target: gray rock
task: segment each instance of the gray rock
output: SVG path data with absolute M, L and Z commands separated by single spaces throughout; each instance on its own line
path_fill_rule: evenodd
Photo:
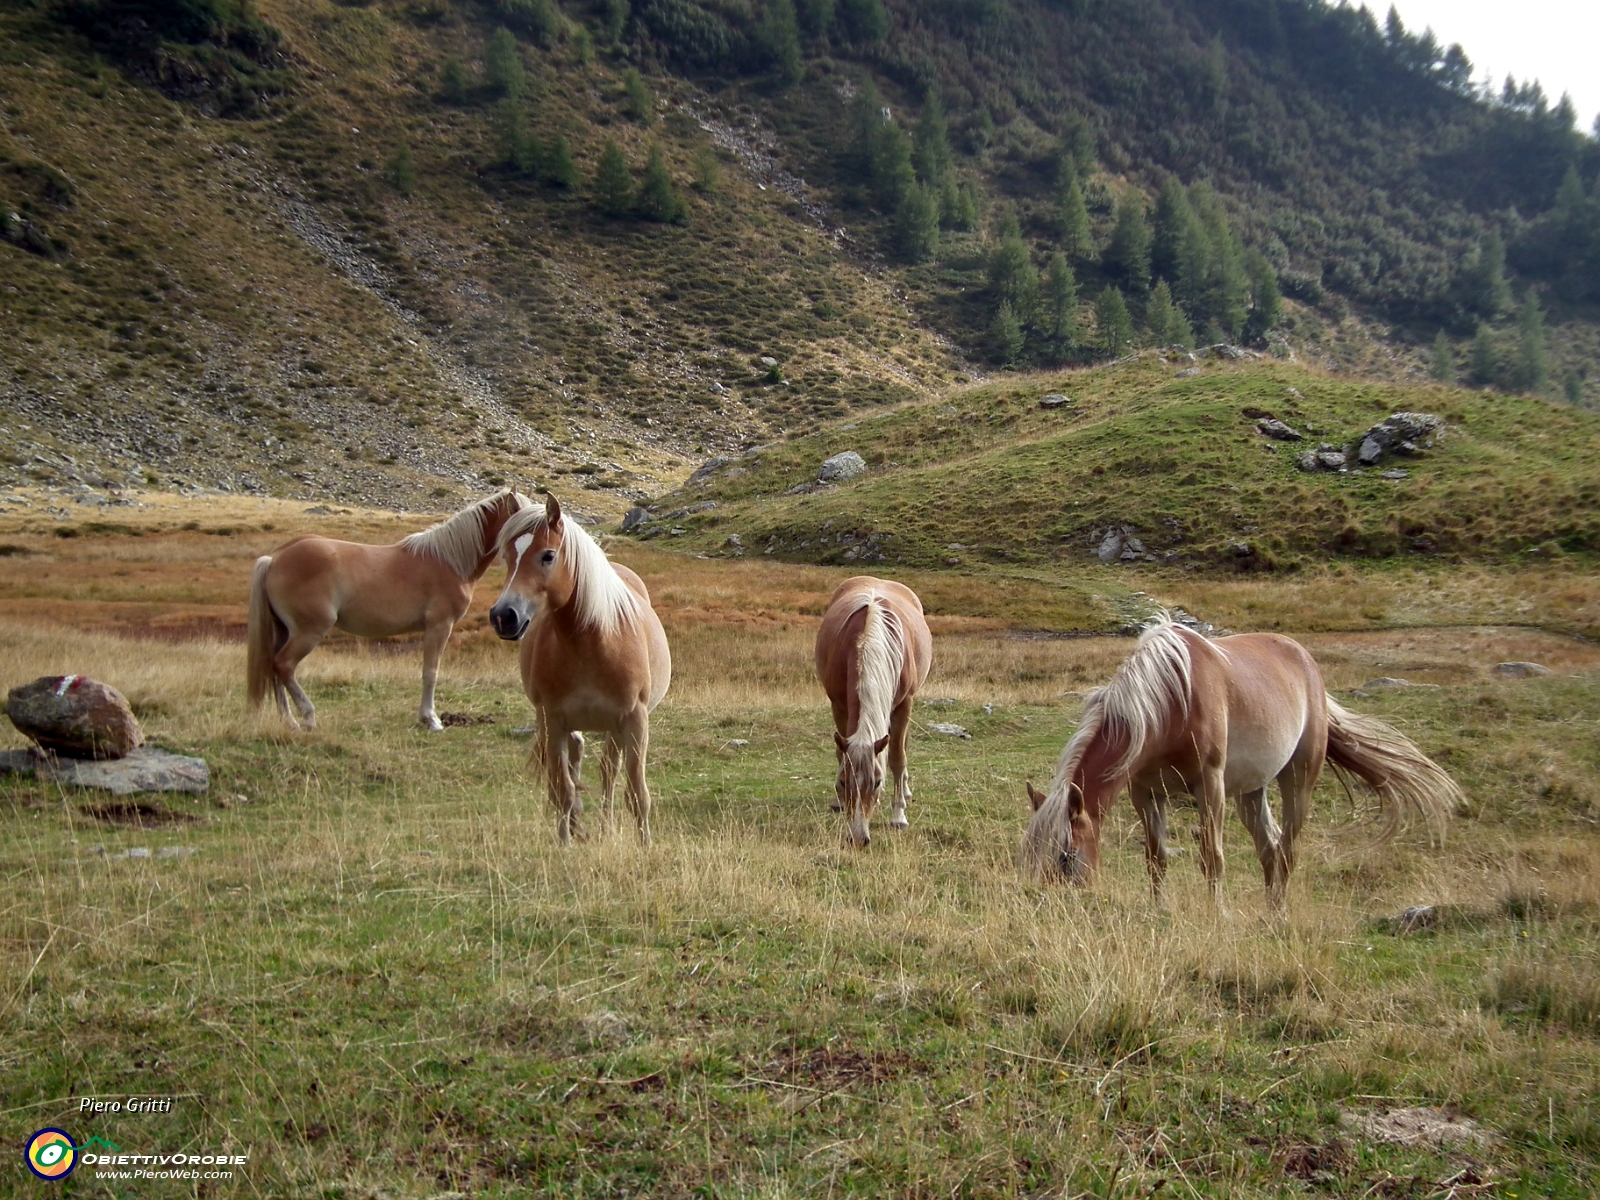
M 1526 678 L 1552 675 L 1551 669 L 1540 664 L 1529 662 L 1502 662 L 1492 667 L 1492 673 L 1498 677 L 1507 678 Z
M 1189 367 L 1176 372 L 1175 378 L 1182 379 L 1194 377 L 1202 374 L 1200 367 Z
M 1393 469 L 1381 472 L 1379 477 L 1386 480 L 1396 481 L 1408 478 L 1409 472 L 1401 469 Z
M 40 779 L 77 787 L 101 789 L 120 795 L 167 791 L 204 794 L 209 788 L 209 769 L 204 759 L 178 755 L 148 747 L 140 747 L 122 758 L 109 760 L 86 760 L 62 758 L 29 750 L 0 751 L 0 774 L 36 775 Z
M 768 356 L 762 356 L 757 360 L 762 367 L 771 368 L 777 365 L 777 361 L 774 357 Z
M 706 461 L 689 476 L 685 486 L 705 486 L 709 484 L 716 473 L 723 468 L 733 464 L 733 459 L 720 456 L 716 456 Z
M 43 677 L 10 690 L 6 709 L 13 726 L 44 749 L 75 758 L 120 759 L 143 743 L 143 733 L 127 701 L 117 690 L 83 675 Z
M 971 740 L 972 735 L 963 726 L 947 723 L 930 722 L 928 728 L 933 732 L 948 736 Z
M 1073 402 L 1070 398 L 1062 394 L 1048 394 L 1039 399 L 1039 408 L 1049 410 L 1072 406 Z
M 818 481 L 826 483 L 840 482 L 859 476 L 867 471 L 867 464 L 860 454 L 852 450 L 847 450 L 829 458 L 822 463 L 818 471 Z
M 744 546 L 741 536 L 735 533 L 728 536 L 725 540 L 724 547 L 737 552 L 742 553 Z
M 1125 561 L 1131 561 L 1144 556 L 1146 552 L 1141 540 L 1131 536 L 1124 539 L 1122 551 L 1119 558 Z
M 1417 905 L 1406 908 L 1397 919 L 1397 933 L 1404 934 L 1422 931 L 1437 926 L 1440 911 L 1433 905 Z
M 1369 429 L 1359 440 L 1358 458 L 1363 466 L 1375 465 L 1386 454 L 1414 455 L 1432 446 L 1445 426 L 1444 419 L 1434 414 L 1399 412 L 1391 415 Z
M 1257 420 L 1256 425 L 1258 432 L 1271 439 L 1290 442 L 1304 440 L 1304 435 L 1280 420 L 1273 418 L 1262 418 Z
M 1393 677 L 1380 677 L 1368 681 L 1361 685 L 1361 689 L 1368 692 L 1373 691 L 1395 689 L 1426 688 L 1436 689 L 1441 685 L 1426 683 L 1417 683 L 1403 678 Z
M 655 519 L 650 510 L 642 506 L 636 506 L 629 509 L 623 518 L 621 525 L 621 531 L 625 533 L 631 532 Z
M 1225 343 L 1215 345 L 1209 348 L 1212 354 L 1216 357 L 1227 360 L 1243 360 L 1258 357 L 1253 352 L 1237 346 Z
M 1101 562 L 1109 563 L 1117 560 L 1123 549 L 1123 536 L 1119 530 L 1114 529 L 1107 532 L 1096 551 L 1096 555 Z

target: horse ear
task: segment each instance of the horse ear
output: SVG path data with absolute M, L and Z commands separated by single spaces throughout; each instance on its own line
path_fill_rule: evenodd
M 562 511 L 559 502 L 553 493 L 547 493 L 545 507 L 547 523 L 552 529 L 561 523 Z
M 847 747 L 846 741 L 842 735 L 836 731 L 834 733 L 834 739 L 838 753 L 842 755 L 845 751 Z
M 873 747 L 873 751 L 875 756 L 882 753 L 887 745 L 889 740 L 888 734 L 883 737 L 876 740 Z
M 1034 787 L 1031 781 L 1026 781 L 1026 787 L 1027 793 L 1034 811 L 1038 811 L 1047 798 L 1045 794 Z
M 1076 783 L 1069 785 L 1067 793 L 1068 819 L 1076 818 L 1084 812 L 1084 800 L 1081 788 Z

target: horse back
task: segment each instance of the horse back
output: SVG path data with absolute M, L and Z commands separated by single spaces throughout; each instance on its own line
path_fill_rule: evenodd
M 1223 705 L 1226 715 L 1226 733 L 1230 758 L 1251 754 L 1265 759 L 1288 758 L 1305 746 L 1320 746 L 1326 742 L 1325 690 L 1318 665 L 1307 650 L 1292 639 L 1273 633 L 1250 633 L 1210 641 L 1192 636 L 1194 676 L 1193 692 L 1198 707 Z
M 429 616 L 442 608 L 457 620 L 470 602 L 471 589 L 447 565 L 430 557 L 414 554 L 397 545 L 367 545 L 308 534 L 292 540 L 273 553 L 266 586 L 272 605 L 281 615 L 326 616 L 357 636 L 388 636 L 422 628 Z
M 911 697 L 925 681 L 931 667 L 932 642 L 920 599 L 913 590 L 898 582 L 860 575 L 843 581 L 834 591 L 819 627 L 815 650 L 817 676 L 831 700 L 842 700 L 848 687 L 849 663 L 857 648 L 865 619 L 864 598 L 869 592 L 893 615 L 901 631 L 905 652 L 896 701 Z

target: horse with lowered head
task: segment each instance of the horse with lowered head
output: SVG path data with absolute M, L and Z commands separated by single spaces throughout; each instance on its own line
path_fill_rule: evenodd
M 833 595 L 818 631 L 815 648 L 816 673 L 832 705 L 839 770 L 836 784 L 837 806 L 846 819 L 850 841 L 859 848 L 870 843 L 869 823 L 884 784 L 884 754 L 895 783 L 889 827 L 906 828 L 906 807 L 911 797 L 906 750 L 914 694 L 926 680 L 931 666 L 932 643 L 919 596 L 900 583 L 869 577 L 854 577 L 841 583 Z
M 547 796 L 557 813 L 557 835 L 563 845 L 583 836 L 579 784 L 584 731 L 605 733 L 601 775 L 604 821 L 611 830 L 614 785 L 620 759 L 626 771 L 625 796 L 644 844 L 650 844 L 650 797 L 645 776 L 650 714 L 667 692 L 672 671 L 668 643 L 644 583 L 630 568 L 612 562 L 578 523 L 565 517 L 555 496 L 549 495 L 544 510 L 530 509 L 512 516 L 499 536 L 508 571 L 505 589 L 489 614 L 492 626 L 503 640 L 521 639 L 520 668 L 524 689 L 537 714 L 537 732 L 532 761 L 544 770 Z
M 504 489 L 465 508 L 447 520 L 388 545 L 372 546 L 310 535 L 297 537 L 255 563 L 249 595 L 247 688 L 251 705 L 258 708 L 270 689 L 285 721 L 295 724 L 288 705 L 291 697 L 306 728 L 314 726 L 315 708 L 294 676 L 298 665 L 334 627 L 364 638 L 381 638 L 419 631 L 423 632 L 423 688 L 418 722 L 434 732 L 443 728 L 433 708 L 438 664 L 455 624 L 467 613 L 475 584 L 496 558 L 499 533 L 509 517 L 532 504 L 526 496 Z
M 1346 711 L 1326 693 L 1317 664 L 1303 647 L 1287 637 L 1261 632 L 1209 640 L 1163 617 L 1143 633 L 1136 649 L 1106 685 L 1089 694 L 1079 727 L 1062 752 L 1048 795 L 1027 786 L 1034 811 L 1022 841 L 1020 863 L 1024 875 L 1039 883 L 1053 878 L 1084 882 L 1099 868 L 1101 824 L 1109 807 L 1127 787 L 1144 829 L 1147 869 L 1158 900 L 1167 866 L 1167 802 L 1173 792 L 1189 794 L 1200 803 L 1200 865 L 1220 909 L 1223 872 L 1222 827 L 1226 798 L 1235 796 L 1240 817 L 1254 841 L 1271 907 L 1282 909 L 1296 852 L 1295 845 L 1325 763 L 1347 788 L 1359 783 L 1375 794 L 1384 816 L 1383 838 L 1393 836 L 1403 815 L 1416 814 L 1438 827 L 1463 798 L 1455 782 L 1408 738 L 1381 721 Z M 1275 779 L 1282 798 L 1282 825 L 1274 819 L 1266 787 Z

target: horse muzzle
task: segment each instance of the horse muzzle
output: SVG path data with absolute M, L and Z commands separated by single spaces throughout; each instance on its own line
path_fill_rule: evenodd
M 502 640 L 517 640 L 521 638 L 530 624 L 530 618 L 516 606 L 503 602 L 492 607 L 489 616 L 491 627 Z

